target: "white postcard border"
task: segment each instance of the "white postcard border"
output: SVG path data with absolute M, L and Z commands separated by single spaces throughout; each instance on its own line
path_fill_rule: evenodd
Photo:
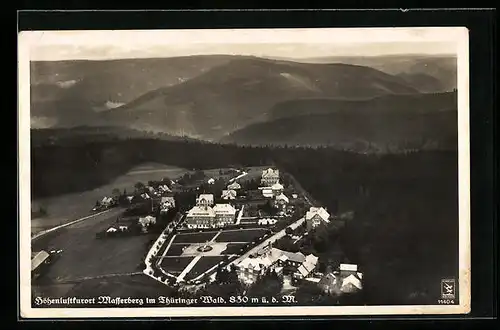
M 463 27 L 411 27 L 409 28 L 344 28 L 322 29 L 253 29 L 231 30 L 204 30 L 104 31 L 32 31 L 19 33 L 18 54 L 19 93 L 18 128 L 19 136 L 18 140 L 19 212 L 19 266 L 20 314 L 22 318 L 55 318 L 162 317 L 197 317 L 280 316 L 393 315 L 450 314 L 465 314 L 470 312 L 470 165 L 469 138 L 469 53 L 468 30 Z M 74 43 L 101 40 L 95 36 L 105 36 L 104 40 L 121 38 L 128 33 L 141 35 L 141 42 L 156 40 L 158 33 L 181 42 L 200 43 L 220 42 L 229 43 L 276 43 L 289 42 L 302 43 L 304 39 L 309 43 L 354 41 L 387 42 L 403 41 L 420 42 L 449 42 L 453 40 L 457 42 L 458 137 L 459 173 L 459 305 L 393 306 L 341 306 L 237 307 L 185 307 L 135 308 L 31 308 L 31 279 L 29 273 L 31 236 L 30 217 L 31 204 L 30 171 L 30 48 L 33 44 L 48 43 Z M 135 39 L 128 37 L 127 43 Z

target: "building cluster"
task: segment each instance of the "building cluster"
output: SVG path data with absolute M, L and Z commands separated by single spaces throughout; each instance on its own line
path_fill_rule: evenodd
M 341 263 L 337 270 L 325 274 L 320 278 L 316 281 L 323 292 L 333 295 L 338 295 L 344 293 L 353 293 L 359 291 L 363 289 L 362 281 L 363 277 L 362 273 L 358 271 L 358 266 L 355 264 L 347 264 Z
M 288 274 L 295 278 L 304 278 L 310 275 L 315 269 L 319 258 L 311 254 L 306 256 L 300 252 L 294 252 L 284 251 L 273 247 L 269 244 L 254 255 L 249 256 L 238 263 L 236 267 L 239 280 L 246 285 L 250 285 L 254 283 L 263 276 L 273 271 L 278 275 Z
M 236 210 L 230 203 L 221 203 L 215 204 L 213 194 L 200 194 L 197 198 L 196 205 L 187 212 L 186 218 L 185 222 L 188 228 L 220 228 L 234 223 L 236 218 Z
M 278 169 L 268 168 L 262 172 L 261 180 L 259 189 L 262 193 L 263 197 L 271 200 L 274 207 L 283 212 L 289 204 L 291 200 L 284 193 L 284 186 L 280 182 L 280 173 Z

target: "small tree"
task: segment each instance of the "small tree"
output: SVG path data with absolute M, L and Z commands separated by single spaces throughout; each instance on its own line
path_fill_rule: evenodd
M 141 182 L 137 182 L 134 186 L 137 192 L 138 191 L 142 191 L 145 187 L 145 185 Z
M 293 234 L 293 230 L 289 227 L 288 226 L 285 230 L 286 235 L 292 236 L 291 235 Z
M 47 208 L 45 208 L 42 206 L 40 206 L 39 209 L 39 215 L 42 216 L 42 217 L 47 215 L 48 213 L 46 209 Z

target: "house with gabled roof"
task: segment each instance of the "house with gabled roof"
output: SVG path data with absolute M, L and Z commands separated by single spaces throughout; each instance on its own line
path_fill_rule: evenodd
M 305 217 L 305 222 L 306 220 L 308 230 L 309 230 L 318 226 L 322 224 L 328 224 L 330 221 L 330 215 L 326 209 L 322 207 L 310 207 L 309 211 L 307 211 Z
M 283 185 L 278 182 L 276 182 L 271 186 L 271 190 L 273 191 L 274 196 L 277 196 L 283 193 L 284 187 Z
M 363 274 L 358 271 L 357 265 L 351 264 L 341 264 L 337 270 L 331 273 L 329 273 L 323 276 L 318 284 L 321 289 L 326 293 L 333 295 L 347 294 L 359 291 L 363 289 L 363 285 L 362 282 L 363 278 Z
M 171 190 L 166 184 L 162 184 L 158 186 L 158 191 L 163 194 L 164 193 L 171 192 Z
M 285 208 L 289 203 L 289 199 L 285 194 L 281 193 L 281 194 L 275 197 L 274 202 L 275 206 L 281 208 Z
M 112 197 L 105 196 L 105 198 L 104 196 L 100 203 L 103 206 L 108 207 L 113 205 L 115 201 L 114 200 Z
M 276 183 L 278 183 L 280 178 L 280 174 L 278 169 L 275 169 L 269 168 L 265 170 L 263 170 L 261 180 L 261 185 L 264 186 L 269 187 Z
M 363 289 L 362 281 L 360 276 L 356 274 L 350 274 L 350 275 L 344 278 L 343 277 L 342 283 L 340 289 L 343 293 L 351 293 L 359 291 Z
M 214 226 L 217 227 L 223 227 L 229 224 L 230 224 L 234 223 L 236 215 L 236 210 L 231 204 L 225 203 L 223 204 L 216 204 L 213 208 L 213 209 L 215 213 L 215 217 Z
M 332 272 L 330 272 L 321 277 L 320 281 L 318 283 L 318 287 L 325 293 L 332 295 L 336 295 L 341 293 L 338 276 L 339 275 Z
M 235 190 L 229 189 L 231 190 L 222 190 L 221 198 L 225 200 L 232 200 L 236 199 L 237 195 L 237 192 Z
M 215 217 L 215 213 L 212 207 L 207 205 L 201 206 L 197 205 L 190 209 L 187 214 L 185 222 L 188 228 L 212 228 L 214 225 Z
M 316 268 L 318 261 L 318 257 L 312 254 L 308 254 L 310 255 L 306 256 L 305 260 L 298 268 L 296 273 L 294 273 L 294 277 L 297 279 L 303 279 L 309 276 Z
M 175 208 L 175 201 L 174 197 L 170 196 L 162 196 L 160 200 L 160 212 L 166 212 L 170 209 Z
M 214 204 L 214 198 L 213 194 L 200 194 L 197 199 L 196 201 L 196 205 L 199 206 L 213 206 Z

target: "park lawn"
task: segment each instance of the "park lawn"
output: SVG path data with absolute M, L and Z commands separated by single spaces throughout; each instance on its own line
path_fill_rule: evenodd
M 239 255 L 243 254 L 243 253 L 245 249 L 246 243 L 228 243 L 227 246 L 226 250 L 225 250 L 221 253 L 227 255 L 235 254 Z
M 169 273 L 176 274 L 180 274 L 185 268 L 194 258 L 195 257 L 175 257 L 173 258 L 163 258 L 160 263 L 160 267 L 165 271 Z
M 168 256 L 180 256 L 182 253 L 184 248 L 192 244 L 172 244 L 169 248 L 165 255 Z M 166 244 L 168 244 L 167 242 Z
M 219 262 L 223 261 L 225 257 L 223 256 L 205 256 L 200 259 L 188 273 L 185 277 L 185 280 L 190 280 L 194 279 L 218 264 Z
M 138 182 L 146 183 L 151 180 L 160 180 L 166 176 L 170 178 L 175 178 L 189 171 L 182 168 L 160 164 L 152 163 L 148 163 L 143 165 L 135 167 L 125 174 L 118 177 L 110 183 L 91 190 L 35 200 L 32 201 L 32 209 L 36 210 L 40 207 L 45 208 L 48 214 L 42 218 L 35 218 L 31 220 L 32 234 L 36 232 L 78 219 L 85 216 L 92 214 L 91 210 L 94 206 L 97 200 L 101 200 L 105 196 L 111 196 L 113 189 L 118 189 L 123 192 L 124 188 L 129 192 L 134 192 L 134 185 Z
M 207 169 L 203 170 L 203 171 L 207 178 L 222 179 L 226 181 L 231 179 L 239 175 L 240 174 L 233 169 L 227 168 L 216 168 L 214 169 Z M 220 174 L 221 169 L 224 174 Z
M 257 228 L 259 229 L 239 230 L 234 230 L 222 232 L 216 239 L 217 242 L 250 242 L 264 235 L 269 230 L 265 229 Z
M 207 241 L 209 241 L 218 233 L 216 232 L 192 232 L 194 233 L 189 233 L 177 234 L 173 242 L 174 243 L 203 243 Z

